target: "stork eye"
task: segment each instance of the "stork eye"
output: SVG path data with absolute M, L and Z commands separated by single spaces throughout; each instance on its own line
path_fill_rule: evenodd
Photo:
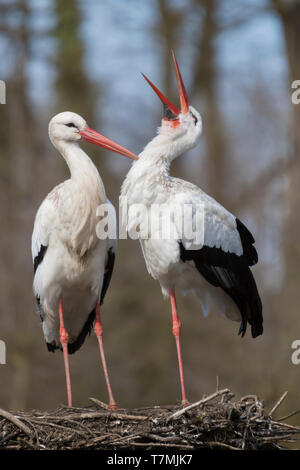
M 67 123 L 66 126 L 71 127 L 77 128 L 77 127 L 74 123 L 70 122 L 71 123 Z
M 198 121 L 198 119 L 192 112 L 191 114 L 194 121 L 195 126 L 196 125 Z

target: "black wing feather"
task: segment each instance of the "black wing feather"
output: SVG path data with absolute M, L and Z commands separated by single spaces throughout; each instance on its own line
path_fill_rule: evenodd
M 102 305 L 104 300 L 105 295 L 109 286 L 111 279 L 114 266 L 115 258 L 115 254 L 113 251 L 112 246 L 108 251 L 107 255 L 107 259 L 103 281 L 103 282 L 100 299 L 100 305 Z
M 73 343 L 68 343 L 68 353 L 71 354 L 75 353 L 81 347 L 85 340 L 87 335 L 90 334 L 92 329 L 95 318 L 96 313 L 96 309 L 94 308 L 90 313 L 83 327 L 76 340 L 77 341 L 71 342 Z M 55 341 L 51 343 L 46 342 L 47 347 L 48 351 L 53 352 L 58 349 L 62 350 L 62 349 L 61 345 L 57 345 Z
M 257 252 L 254 246 L 252 245 L 256 242 L 255 241 L 251 233 L 243 223 L 237 218 L 236 219 L 237 229 L 239 233 L 242 245 L 243 251 L 243 255 L 246 257 L 248 265 L 249 266 L 255 265 L 258 261 L 258 257 Z
M 241 314 L 242 318 L 239 333 L 244 337 L 247 326 L 247 321 L 251 326 L 252 337 L 255 337 L 262 334 L 263 330 L 262 304 L 253 275 L 249 266 L 257 262 L 257 252 L 253 246 L 254 240 L 251 234 L 245 226 L 239 221 L 237 221 L 237 227 L 241 238 L 243 249 L 243 254 L 239 256 L 233 253 L 225 252 L 220 248 L 203 246 L 200 250 L 186 250 L 181 242 L 180 245 L 180 257 L 183 262 L 189 261 L 193 261 L 198 271 L 208 282 L 216 287 L 220 287 L 230 296 L 237 306 Z
M 42 244 L 41 244 L 38 255 L 34 258 L 34 275 L 38 267 L 41 263 L 42 262 L 46 252 L 47 248 L 47 246 L 45 246 Z
M 38 267 L 42 262 L 48 247 L 41 244 L 38 255 L 36 256 L 35 256 L 33 264 L 34 264 L 34 274 L 35 274 Z M 37 306 L 38 304 L 38 310 L 40 317 L 40 318 L 43 323 L 44 314 L 40 301 L 40 297 L 38 296 L 36 296 Z

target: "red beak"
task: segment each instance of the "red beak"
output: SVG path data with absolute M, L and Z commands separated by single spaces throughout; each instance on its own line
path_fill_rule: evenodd
M 142 74 L 145 79 L 155 92 L 163 103 L 165 105 L 169 108 L 174 115 L 179 115 L 182 111 L 182 113 L 187 114 L 189 110 L 189 103 L 187 95 L 181 75 L 177 61 L 174 53 L 172 50 L 172 54 L 177 81 L 177 85 L 179 94 L 181 108 L 180 110 L 170 102 L 156 86 L 150 81 L 146 75 Z
M 189 110 L 189 103 L 187 95 L 181 75 L 179 68 L 174 51 L 172 49 L 172 55 L 176 74 L 178 90 L 180 99 L 181 111 L 182 113 L 187 114 Z
M 172 104 L 172 102 L 167 99 L 163 94 L 150 80 L 146 75 L 142 73 L 142 74 L 145 79 L 155 92 L 158 96 L 164 105 L 165 105 L 171 110 L 174 115 L 178 115 L 180 114 L 180 110 Z
M 115 152 L 132 159 L 137 160 L 138 156 L 111 140 L 99 133 L 90 128 L 86 127 L 84 130 L 79 132 L 79 133 L 85 141 L 92 143 L 99 146 Z

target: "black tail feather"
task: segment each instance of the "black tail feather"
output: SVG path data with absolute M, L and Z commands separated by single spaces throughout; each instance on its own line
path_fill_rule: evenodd
M 240 311 L 242 319 L 238 334 L 245 335 L 248 322 L 251 326 L 251 333 L 254 338 L 263 333 L 263 327 L 262 304 L 252 272 L 248 265 L 248 259 L 244 256 L 238 256 L 232 253 L 224 252 L 219 248 L 213 248 L 205 246 L 199 250 L 186 250 L 180 242 L 180 257 L 183 262 L 189 261 L 193 261 L 197 270 L 208 282 L 216 287 L 220 287 L 226 294 L 230 296 Z

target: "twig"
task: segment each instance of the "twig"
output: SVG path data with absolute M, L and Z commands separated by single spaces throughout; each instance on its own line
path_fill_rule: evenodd
M 181 409 L 182 410 L 177 411 L 168 417 L 167 420 L 168 421 L 172 419 L 176 419 L 187 411 L 188 411 L 198 406 L 208 402 L 212 400 L 218 396 L 223 395 L 229 393 L 229 389 L 224 389 L 220 391 L 218 391 L 209 396 Z
M 177 436 L 176 435 L 172 436 L 160 436 L 156 434 L 150 433 L 149 433 L 147 437 L 148 437 L 155 440 L 156 441 L 168 443 L 170 442 L 174 442 L 176 443 L 181 442 L 181 439 Z
M 27 439 L 23 438 L 23 439 L 19 437 L 18 440 L 19 446 L 21 443 L 22 449 L 26 449 L 26 447 L 28 447 L 33 450 L 36 450 L 37 449 L 36 446 L 35 446 Z
M 128 436 L 118 437 L 117 439 L 113 439 L 113 440 L 107 442 L 107 444 L 119 444 L 122 442 L 130 440 L 137 437 L 145 437 L 146 434 L 141 432 L 137 432 L 137 433 L 132 434 Z
M 46 421 L 39 421 L 36 419 L 31 419 L 32 423 L 37 423 L 41 425 L 46 426 L 53 427 L 58 429 L 62 429 L 75 433 L 79 435 L 86 435 L 86 433 L 85 431 L 81 431 L 71 427 L 60 425 L 56 423 L 52 423 L 45 420 Z M 78 425 L 79 425 L 79 423 L 75 423 Z
M 75 419 L 77 420 L 80 419 L 90 419 L 106 417 L 111 417 L 121 419 L 126 419 L 130 420 L 139 421 L 147 420 L 148 416 L 135 415 L 131 415 L 114 412 L 103 412 L 95 411 L 97 412 L 92 412 L 76 414 L 72 414 L 63 416 L 50 416 L 46 419 L 56 420 L 67 421 Z
M 3 444 L 7 441 L 11 439 L 16 437 L 19 433 L 20 435 L 20 431 L 19 429 L 16 431 L 12 432 L 4 437 L 0 440 L 0 450 L 2 446 L 3 448 Z
M 130 446 L 142 446 L 146 448 L 151 447 L 165 447 L 170 448 L 170 447 L 174 448 L 185 449 L 192 449 L 195 447 L 188 445 L 181 444 L 177 444 L 167 443 L 169 444 L 161 443 L 152 443 L 154 442 L 146 443 L 139 443 L 134 441 L 130 443 Z
M 105 403 L 95 398 L 89 397 L 89 401 L 90 400 L 98 406 L 99 406 L 104 409 L 108 410 L 109 408 L 108 404 Z
M 88 442 L 88 445 L 86 441 L 87 440 L 83 440 L 77 443 L 77 447 L 79 447 L 82 445 L 84 445 L 85 448 L 90 447 L 96 444 L 106 440 L 110 437 L 112 436 L 116 436 L 116 434 L 112 434 L 111 433 L 107 434 L 103 435 L 105 436 L 100 436 L 93 439 Z
M 273 420 L 263 408 L 263 403 L 254 395 L 233 401 L 233 394 L 225 389 L 208 396 L 203 395 L 199 401 L 183 409 L 173 406 L 157 406 L 130 410 L 122 409 L 115 412 L 99 408 L 99 403 L 83 408 L 61 408 L 53 412 L 20 412 L 13 415 L 8 412 L 0 413 L 0 447 L 7 449 L 42 449 L 46 450 L 99 449 L 171 449 L 218 449 L 222 450 L 273 449 L 283 449 L 291 442 L 296 442 L 300 437 L 300 427 Z M 284 394 L 270 412 L 274 414 L 284 399 Z M 29 437 L 23 434 L 23 427 L 29 427 Z M 182 416 L 183 419 L 173 420 L 174 416 Z M 196 415 L 195 410 L 200 411 L 201 416 Z M 194 408 L 194 412 L 183 413 Z
M 275 436 L 261 437 L 261 440 L 266 441 L 278 441 L 282 440 L 286 441 L 291 440 L 291 436 L 288 434 L 284 434 L 286 435 L 279 436 Z M 293 437 L 291 442 L 294 442 L 300 439 L 300 438 Z
M 280 423 L 279 420 L 277 421 L 273 421 L 273 424 L 277 424 L 279 426 L 283 427 L 288 428 L 295 431 L 296 433 L 300 433 L 300 428 L 299 426 L 295 426 L 285 423 Z
M 277 402 L 272 409 L 269 414 L 269 415 L 271 418 L 274 413 L 282 403 L 288 394 L 287 390 L 286 392 L 283 393 L 283 394 Z
M 33 431 L 28 427 L 19 419 L 10 413 L 0 408 L 0 416 L 1 416 L 6 419 L 12 423 L 20 429 L 26 434 L 31 437 L 33 435 Z
M 279 422 L 283 421 L 299 413 L 300 411 L 300 409 L 299 409 L 295 411 L 290 413 L 289 414 L 278 419 L 276 420 Z M 282 422 L 281 424 L 283 424 Z
M 237 447 L 231 446 L 231 445 L 216 441 L 205 441 L 204 443 L 212 447 L 221 447 L 226 448 L 232 450 L 238 451 L 243 450 Z
M 259 401 L 258 400 L 258 397 L 256 395 L 250 394 L 248 395 L 247 395 L 241 398 L 241 402 L 246 402 L 250 400 L 254 401 L 255 402 Z

